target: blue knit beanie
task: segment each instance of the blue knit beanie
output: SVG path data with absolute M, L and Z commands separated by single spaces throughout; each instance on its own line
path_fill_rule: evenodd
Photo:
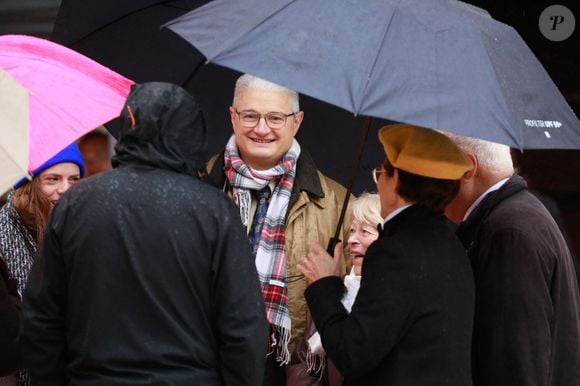
M 82 154 L 79 149 L 77 145 L 74 143 L 65 148 L 43 164 L 30 173 L 31 178 L 41 173 L 45 170 L 57 164 L 69 162 L 74 163 L 78 166 L 80 170 L 80 174 L 81 178 L 84 177 L 85 170 L 83 158 Z M 15 184 L 14 187 L 16 189 L 20 187 L 31 179 L 25 177 Z

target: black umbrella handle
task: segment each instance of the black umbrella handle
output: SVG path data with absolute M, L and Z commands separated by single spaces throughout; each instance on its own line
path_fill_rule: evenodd
M 331 256 L 334 256 L 334 249 L 335 247 L 341 240 L 335 237 L 331 237 L 328 243 L 327 250 L 326 248 L 327 253 Z
M 356 178 L 366 141 L 372 120 L 372 117 L 367 117 L 364 122 L 354 162 L 350 179 L 348 184 L 347 189 L 338 223 L 336 229 L 334 237 L 330 238 L 327 248 L 327 252 L 332 256 L 334 256 L 334 248 L 339 241 L 340 243 L 340 238 L 339 238 L 347 209 L 353 185 Z

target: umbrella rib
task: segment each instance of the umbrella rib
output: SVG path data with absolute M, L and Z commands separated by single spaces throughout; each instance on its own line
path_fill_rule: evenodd
M 479 43 L 485 46 L 484 40 L 482 36 L 485 32 L 479 28 L 479 22 L 475 21 L 475 18 L 479 18 L 484 17 L 489 19 L 494 23 L 496 23 L 504 29 L 511 30 L 512 33 L 519 36 L 513 27 L 492 18 L 488 12 L 468 4 L 463 4 L 462 9 L 473 14 L 472 20 L 480 39 Z M 518 134 L 516 138 L 510 130 L 503 130 L 522 151 L 526 143 L 524 143 L 523 130 L 517 130 Z M 510 120 L 511 126 L 517 129 L 520 126 L 514 121 L 512 111 L 510 111 L 509 105 L 505 99 L 505 94 L 503 89 L 500 95 L 502 104 L 506 109 L 509 114 L 508 119 Z M 486 55 L 485 59 L 487 60 L 492 71 L 497 84 L 502 85 L 503 88 L 503 84 L 495 66 L 494 66 L 490 57 Z M 497 37 L 488 36 L 489 38 L 498 41 Z M 459 16 L 456 10 L 454 13 Z
M 355 105 L 354 114 L 357 115 L 361 108 L 361 106 L 375 69 L 382 50 L 384 46 L 385 41 L 392 22 L 394 18 L 395 14 L 398 10 L 401 0 L 399 0 L 387 23 L 385 23 L 385 27 L 380 44 L 373 61 L 370 64 L 367 74 L 365 82 L 360 91 L 360 97 L 355 100 Z
M 520 150 L 524 150 L 523 149 L 525 145 L 523 135 L 523 130 L 517 130 L 518 138 L 514 138 L 511 132 L 507 129 L 507 134 L 514 139 Z M 502 91 L 501 96 L 502 103 L 508 111 L 510 113 L 508 118 L 511 122 L 514 128 L 518 129 L 518 124 L 513 119 L 513 115 L 510 110 L 509 105 L 505 100 L 505 95 Z M 490 66 L 497 81 L 497 83 L 503 86 L 503 82 L 501 80 L 495 67 L 491 63 Z M 502 24 L 505 28 L 512 29 L 514 28 L 498 21 L 497 22 Z M 490 62 L 491 62 L 491 58 L 487 58 Z M 512 31 L 517 34 L 516 30 Z
M 2 153 L 4 153 L 7 159 L 9 159 L 11 162 L 13 164 L 24 173 L 26 173 L 28 172 L 27 168 L 21 168 L 21 166 L 17 159 L 12 155 L 12 152 L 4 151 L 6 150 L 2 149 Z
M 212 62 L 215 58 L 232 47 L 233 47 L 236 42 L 262 24 L 273 16 L 281 11 L 296 0 L 288 0 L 280 4 L 276 5 L 274 9 L 264 14 L 260 20 L 246 29 L 236 31 L 236 33 L 232 33 L 229 38 L 220 44 L 221 50 L 210 55 L 205 49 L 200 49 L 200 47 L 194 47 L 200 50 L 206 58 L 206 63 Z M 220 0 L 215 0 L 193 10 L 178 18 L 170 21 L 162 25 L 161 28 L 168 28 L 179 35 L 190 44 L 194 45 L 182 36 L 178 31 L 180 28 L 179 24 L 185 24 L 190 15 L 193 13 L 197 14 L 203 12 L 204 8 L 210 9 L 220 6 Z M 274 0 L 270 0 L 268 4 L 274 3 Z
M 292 0 L 287 2 L 283 5 L 274 10 L 270 13 L 262 18 L 258 23 L 252 26 L 253 27 L 244 31 L 240 31 L 240 33 L 232 37 L 229 42 L 226 42 L 222 51 L 218 53 L 211 58 L 207 58 L 208 63 L 210 61 L 219 55 L 224 51 L 228 49 L 234 45 L 234 43 L 261 25 L 267 20 L 271 18 L 274 15 L 280 12 L 296 0 Z
M 142 8 L 136 9 L 125 14 L 121 15 L 92 31 L 87 33 L 82 36 L 75 38 L 76 39 L 65 44 L 67 47 L 71 47 L 80 41 L 100 32 L 102 30 L 126 18 L 139 12 L 146 11 L 144 10 L 162 5 L 163 6 L 167 6 L 170 4 L 165 4 L 161 3 L 154 3 Z M 186 9 L 191 10 L 191 8 L 177 7 L 173 5 L 174 8 Z

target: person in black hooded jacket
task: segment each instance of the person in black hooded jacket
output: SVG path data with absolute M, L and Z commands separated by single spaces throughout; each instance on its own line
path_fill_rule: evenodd
M 34 382 L 39 385 L 256 385 L 261 383 L 267 340 L 267 323 L 256 271 L 236 207 L 224 194 L 204 181 L 206 130 L 202 113 L 194 98 L 180 87 L 166 83 L 152 82 L 133 87 L 121 115 L 121 136 L 115 148 L 114 169 L 87 179 L 63 196 L 55 208 L 49 223 L 41 255 L 33 267 L 24 298 L 25 319 L 22 346 Z

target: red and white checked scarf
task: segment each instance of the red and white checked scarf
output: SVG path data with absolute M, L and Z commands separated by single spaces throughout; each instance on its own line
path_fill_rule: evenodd
M 285 220 L 296 172 L 296 162 L 300 153 L 300 147 L 295 138 L 291 147 L 278 164 L 271 169 L 258 171 L 251 168 L 240 158 L 235 140 L 234 134 L 227 143 L 224 156 L 225 164 L 225 173 L 232 190 L 232 195 L 239 208 L 242 221 L 246 225 L 251 221 L 249 217 L 251 201 L 251 190 L 259 190 L 263 188 L 273 179 L 279 179 L 272 194 L 258 244 L 255 262 L 261 285 L 268 320 L 273 328 L 273 332 L 269 339 L 270 354 L 276 350 L 276 360 L 284 365 L 290 361 L 288 346 L 291 334 L 291 321 L 288 307 L 285 238 Z

